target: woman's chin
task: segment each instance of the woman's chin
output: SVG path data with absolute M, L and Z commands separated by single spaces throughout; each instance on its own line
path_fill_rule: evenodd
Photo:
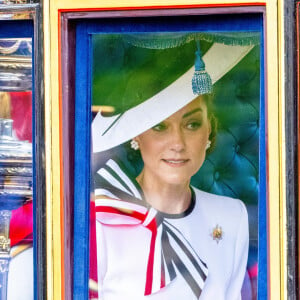
M 190 183 L 191 177 L 192 176 L 184 176 L 181 174 L 175 175 L 177 174 L 170 174 L 167 176 L 163 176 L 165 177 L 161 178 L 161 184 L 164 184 L 174 186 L 185 186 Z

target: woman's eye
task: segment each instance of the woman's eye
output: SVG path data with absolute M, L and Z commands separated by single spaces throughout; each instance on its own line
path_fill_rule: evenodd
M 151 128 L 155 131 L 163 131 L 167 129 L 167 127 L 164 123 L 160 123 Z
M 186 128 L 190 130 L 196 130 L 201 127 L 201 124 L 203 124 L 199 121 L 194 121 L 190 122 L 186 124 Z

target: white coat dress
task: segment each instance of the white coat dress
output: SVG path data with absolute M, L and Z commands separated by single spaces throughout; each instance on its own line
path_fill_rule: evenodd
M 99 300 L 138 300 L 147 299 L 152 300 L 195 299 L 208 300 L 214 299 L 223 300 L 236 300 L 241 299 L 241 289 L 246 270 L 249 237 L 247 212 L 244 204 L 239 200 L 207 193 L 193 187 L 193 199 L 189 208 L 182 214 L 174 215 L 162 214 L 164 221 L 181 238 L 199 262 L 205 274 L 204 282 L 193 270 L 193 265 L 189 266 L 194 259 L 189 260 L 180 253 L 179 245 L 171 241 L 172 251 L 178 252 L 182 265 L 186 266 L 185 271 L 173 261 L 169 264 L 174 267 L 175 277 L 162 287 L 157 286 L 152 289 L 150 294 L 145 295 L 145 289 L 149 267 L 149 253 L 153 236 L 152 232 L 142 224 L 127 219 L 122 215 L 115 213 L 109 214 L 109 218 L 105 217 L 106 212 L 96 213 L 97 256 L 98 266 L 98 284 Z M 153 274 L 167 273 L 166 261 L 168 261 L 168 251 L 161 251 L 162 244 L 159 237 L 155 241 L 155 251 L 154 258 L 160 261 L 153 264 Z M 101 194 L 105 194 L 106 200 L 109 195 L 115 200 L 117 195 L 112 195 L 117 184 L 115 180 L 115 187 L 111 190 L 101 187 L 96 187 L 95 192 L 97 198 L 101 200 Z M 195 293 L 193 281 L 199 282 L 200 294 Z M 123 172 L 116 177 L 122 176 L 122 182 L 128 180 Z M 97 173 L 101 176 L 106 176 L 102 169 Z M 118 171 L 117 165 L 111 163 L 112 167 Z M 158 284 L 153 280 L 152 285 Z M 138 183 L 133 182 L 136 188 Z M 160 266 L 165 263 L 164 268 Z

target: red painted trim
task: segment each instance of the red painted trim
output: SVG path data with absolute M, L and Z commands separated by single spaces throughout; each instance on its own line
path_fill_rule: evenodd
M 73 8 L 67 9 L 58 9 L 59 14 L 60 13 L 65 12 L 73 12 L 94 11 L 114 11 L 119 10 L 123 11 L 130 10 L 148 10 L 175 9 L 180 9 L 201 8 L 205 8 L 232 7 L 244 7 L 248 6 L 250 7 L 261 6 L 265 7 L 266 6 L 266 2 L 257 2 L 253 3 L 230 3 L 210 4 L 206 4 L 184 5 L 174 5 L 170 6 L 166 5 L 158 6 L 140 6 L 134 7 L 136 6 L 120 7 L 113 7 L 105 8 L 107 7 L 97 8 L 81 8 L 71 9 Z
M 59 12 L 58 17 L 58 70 L 59 106 L 59 148 L 60 154 L 59 152 L 60 166 L 60 218 L 61 248 L 61 299 L 65 299 L 65 274 L 64 263 L 65 259 L 64 252 L 64 182 L 63 173 L 64 175 L 63 168 L 63 134 L 62 129 L 63 131 L 62 116 L 62 84 L 61 54 L 62 49 L 61 46 L 61 16 Z

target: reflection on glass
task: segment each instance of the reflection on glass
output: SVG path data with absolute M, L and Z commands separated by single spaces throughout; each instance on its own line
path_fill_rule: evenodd
M 28 0 L 0 0 L 0 4 L 5 4 L 9 5 L 14 4 L 22 4 L 31 3 L 34 1 Z
M 94 117 L 92 128 L 92 172 L 90 262 L 90 299 L 117 299 L 121 293 L 123 299 L 144 299 L 144 295 L 150 295 L 151 299 L 197 299 L 202 292 L 200 299 L 233 299 L 254 300 L 257 296 L 258 202 L 260 73 L 260 33 L 242 32 L 200 33 L 101 34 L 93 36 L 92 110 Z M 198 108 L 190 107 L 196 97 L 192 91 L 195 55 L 199 42 L 206 67 L 213 81 L 213 96 Z M 182 182 L 190 183 L 195 193 L 188 197 L 190 205 L 178 214 L 173 211 L 173 202 L 165 198 L 166 207 L 152 200 L 161 199 L 159 192 L 153 198 L 153 191 L 171 192 L 170 186 L 178 188 Z M 233 210 L 227 215 L 230 203 L 240 203 L 217 195 L 240 199 L 245 205 L 249 218 L 249 240 L 245 222 L 245 214 L 238 219 Z M 217 207 L 210 211 L 198 194 L 214 202 L 222 198 L 224 216 Z M 175 146 L 167 152 L 162 146 L 166 140 L 186 145 L 175 153 Z M 180 137 L 171 134 L 176 129 L 192 137 L 187 144 L 181 143 Z M 185 174 L 184 167 L 190 159 L 199 161 L 193 173 L 190 169 Z M 200 262 L 196 264 L 197 271 L 192 273 L 193 266 L 184 267 L 195 263 L 194 252 L 204 263 L 199 272 Z M 227 225 L 232 221 L 235 228 L 241 228 L 239 235 L 234 235 Z M 156 222 L 155 229 L 151 229 L 143 214 Z M 212 141 L 205 146 L 199 139 L 200 134 Z M 191 98 L 185 105 L 178 104 L 181 99 Z M 229 258 L 233 255 L 240 258 L 235 263 Z M 227 279 L 226 270 L 235 275 Z M 208 95 L 205 90 L 196 95 Z M 196 272 L 205 274 L 201 279 Z M 199 211 L 199 202 L 204 205 Z M 190 109 L 195 115 L 184 109 Z M 182 119 L 178 117 L 184 111 Z M 237 247 L 232 250 L 233 243 Z
M 31 39 L 22 39 L 0 39 L 0 91 L 24 91 L 31 90 L 32 76 L 32 63 L 31 59 L 32 49 Z
M 32 44 L 31 39 L 0 39 L 0 293 L 1 299 L 33 299 L 33 262 L 32 239 L 33 227 L 32 205 L 33 197 L 32 176 L 33 172 L 32 159 L 32 94 L 31 90 L 32 82 Z

